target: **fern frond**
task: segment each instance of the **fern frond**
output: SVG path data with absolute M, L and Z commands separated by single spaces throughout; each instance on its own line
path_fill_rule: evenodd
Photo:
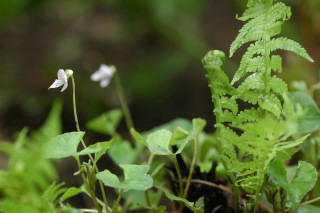
M 261 75 L 258 73 L 254 73 L 246 78 L 244 82 L 238 87 L 239 93 L 243 93 L 249 91 L 250 89 L 254 89 L 259 90 L 266 88 L 265 87 L 264 81 L 261 79 Z
M 280 100 L 274 95 L 272 93 L 271 95 L 260 97 L 258 100 L 259 106 L 263 109 L 268 111 L 272 113 L 278 118 L 280 117 L 280 115 L 282 108 Z
M 237 118 L 241 123 L 250 122 L 258 121 L 261 115 L 261 110 L 256 110 L 256 109 L 252 107 L 250 110 L 246 109 L 247 110 L 242 111 L 238 114 Z
M 230 84 L 230 82 L 228 76 L 222 71 L 221 67 L 223 64 L 225 60 L 225 55 L 222 51 L 216 50 L 212 51 L 209 51 L 206 55 L 202 60 L 203 65 L 206 72 L 206 77 L 209 83 L 209 86 L 211 90 L 211 93 L 214 94 L 221 96 L 228 94 L 233 93 L 234 89 Z
M 231 112 L 227 110 L 224 110 L 219 116 L 219 121 L 222 122 L 231 122 L 235 119 L 235 115 Z
M 266 88 L 266 92 L 269 92 L 270 90 L 270 89 L 276 93 L 280 94 L 287 93 L 288 91 L 287 85 L 282 79 L 276 78 L 278 77 L 274 75 L 268 83 L 267 82 Z
M 269 65 L 270 69 L 276 72 L 277 72 L 281 73 L 282 71 L 282 58 L 278 55 L 273 55 L 271 58 L 271 60 Z
M 249 47 L 243 56 L 241 60 L 239 69 L 238 69 L 233 78 L 231 82 L 231 86 L 247 73 L 246 69 L 248 64 L 250 64 L 250 59 L 256 54 L 260 54 L 264 53 L 265 49 L 264 50 L 263 42 L 259 41 L 258 41 L 255 43 L 250 45 Z
M 248 91 L 245 93 L 238 94 L 238 96 L 236 96 L 246 102 L 253 104 L 257 104 L 257 103 L 259 99 L 258 95 L 259 97 L 259 95 L 257 91 Z
M 238 105 L 235 99 L 234 98 L 230 98 L 223 96 L 222 98 L 221 96 L 220 103 L 222 107 L 223 108 L 231 110 L 234 115 L 236 115 L 238 112 Z
M 275 38 L 271 40 L 267 47 L 270 51 L 274 51 L 279 49 L 284 50 L 291 51 L 304 58 L 311 62 L 315 62 L 314 61 L 309 55 L 303 47 L 298 43 L 290 39 L 283 37 L 278 37 L 280 38 Z
M 247 23 L 239 30 L 239 34 L 231 45 L 230 50 L 230 57 L 232 57 L 235 51 L 241 47 L 245 43 L 253 41 L 261 40 L 265 37 L 272 37 L 279 34 L 281 31 L 281 26 L 284 21 L 289 19 L 291 15 L 290 8 L 282 3 L 278 3 L 273 6 L 267 4 L 259 5 L 254 8 L 253 7 L 255 16 L 248 18 L 253 20 L 251 20 Z M 244 19 L 238 18 L 242 21 Z M 245 20 L 249 20 L 246 17 Z M 248 12 L 246 15 L 248 16 Z

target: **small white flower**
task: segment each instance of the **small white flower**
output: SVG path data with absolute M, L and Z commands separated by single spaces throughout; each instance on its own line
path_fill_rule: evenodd
M 114 66 L 108 66 L 104 64 L 101 64 L 99 69 L 94 73 L 91 76 L 91 80 L 96 82 L 100 81 L 100 86 L 103 87 L 107 87 L 109 85 L 112 78 L 116 70 Z
M 72 76 L 73 72 L 74 71 L 67 69 L 65 72 L 63 69 L 59 69 L 57 74 L 58 78 L 48 89 L 55 88 L 57 88 L 63 85 L 62 89 L 61 90 L 62 93 L 68 86 L 68 77 Z

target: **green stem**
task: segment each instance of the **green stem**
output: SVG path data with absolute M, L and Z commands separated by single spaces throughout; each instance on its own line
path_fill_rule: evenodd
M 315 202 L 320 201 L 320 197 L 315 198 L 313 199 L 300 204 L 300 206 L 304 206 Z
M 99 213 L 103 213 L 100 206 L 97 201 L 97 199 L 91 188 L 91 187 L 87 182 L 85 175 L 82 173 L 81 172 L 81 176 L 85 185 L 96 208 Z M 75 158 L 77 162 L 79 168 L 80 170 L 81 165 L 80 161 L 79 156 L 75 156 Z
M 124 190 L 122 188 L 120 191 L 117 199 L 113 206 L 112 211 L 112 213 L 115 213 L 117 209 L 118 206 L 123 194 Z
M 183 198 L 187 198 L 188 191 L 191 183 L 193 173 L 195 164 L 196 163 L 196 159 L 198 150 L 198 140 L 196 135 L 194 138 L 194 150 L 193 157 L 191 163 L 188 177 L 186 186 L 184 191 Z
M 116 71 L 115 74 L 115 81 L 117 89 L 118 94 L 122 108 L 124 115 L 127 127 L 129 131 L 129 133 L 131 129 L 135 127 L 134 126 L 131 115 L 126 99 L 123 89 L 118 71 Z M 135 147 L 134 139 L 132 137 L 132 141 L 131 143 L 132 147 Z
M 150 208 L 152 207 L 152 204 L 151 204 L 149 195 L 148 190 L 145 190 L 144 192 L 146 200 L 147 203 Z M 154 157 L 155 156 L 151 153 L 148 160 L 148 166 L 150 167 L 152 163 Z
M 174 162 L 178 177 L 179 181 L 179 196 L 182 196 L 183 194 L 183 183 L 181 174 L 178 162 L 175 154 L 174 156 Z
M 73 103 L 74 117 L 76 125 L 76 128 L 78 132 L 82 131 L 80 130 L 78 118 L 77 113 L 76 103 L 75 86 L 75 82 L 73 76 L 71 76 L 73 89 Z M 100 187 L 103 199 L 106 211 L 106 213 L 109 213 L 107 200 L 106 198 L 106 194 L 101 180 L 99 180 L 99 187 Z M 99 173 L 99 170 L 91 154 L 89 154 L 89 157 L 93 164 L 94 170 L 95 168 L 96 173 Z M 87 147 L 83 139 L 81 139 L 81 143 L 85 149 Z

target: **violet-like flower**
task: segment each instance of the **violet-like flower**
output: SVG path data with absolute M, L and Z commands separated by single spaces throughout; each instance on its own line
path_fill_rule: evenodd
M 94 73 L 91 76 L 91 80 L 93 81 L 100 82 L 100 86 L 103 87 L 107 87 L 110 83 L 111 80 L 116 70 L 117 69 L 113 66 L 108 66 L 104 64 L 101 64 L 99 69 Z
M 54 80 L 56 81 L 47 89 L 55 88 L 59 88 L 57 87 L 63 86 L 61 90 L 62 93 L 68 86 L 68 78 L 73 75 L 73 71 L 69 69 L 68 69 L 64 71 L 63 69 L 59 69 L 57 74 L 58 78 L 58 79 Z

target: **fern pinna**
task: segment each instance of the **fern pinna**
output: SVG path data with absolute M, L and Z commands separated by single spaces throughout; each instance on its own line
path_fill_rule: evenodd
M 272 0 L 249 0 L 246 10 L 242 16 L 236 18 L 246 23 L 239 32 L 230 49 L 230 58 L 235 51 L 248 42 L 252 42 L 243 56 L 240 65 L 231 82 L 221 68 L 225 60 L 225 54 L 219 50 L 210 51 L 202 60 L 212 95 L 212 100 L 215 106 L 214 113 L 216 117 L 216 124 L 220 145 L 221 158 L 229 176 L 236 186 L 241 186 L 252 200 L 246 208 L 255 212 L 258 206 L 258 202 L 265 180 L 267 165 L 279 155 L 285 153 L 290 156 L 294 147 L 302 143 L 306 136 L 296 141 L 286 141 L 293 133 L 291 120 L 285 110 L 291 107 L 286 97 L 288 90 L 285 82 L 271 72 L 282 72 L 282 56 L 271 54 L 278 49 L 291 51 L 303 57 L 313 63 L 313 61 L 304 48 L 294 41 L 284 37 L 279 36 L 283 22 L 289 19 L 291 15 L 290 8 L 281 2 L 276 3 Z M 251 108 L 239 111 L 238 100 L 252 104 Z M 238 87 L 232 86 L 243 77 L 246 77 Z M 235 132 L 235 128 L 240 131 Z

